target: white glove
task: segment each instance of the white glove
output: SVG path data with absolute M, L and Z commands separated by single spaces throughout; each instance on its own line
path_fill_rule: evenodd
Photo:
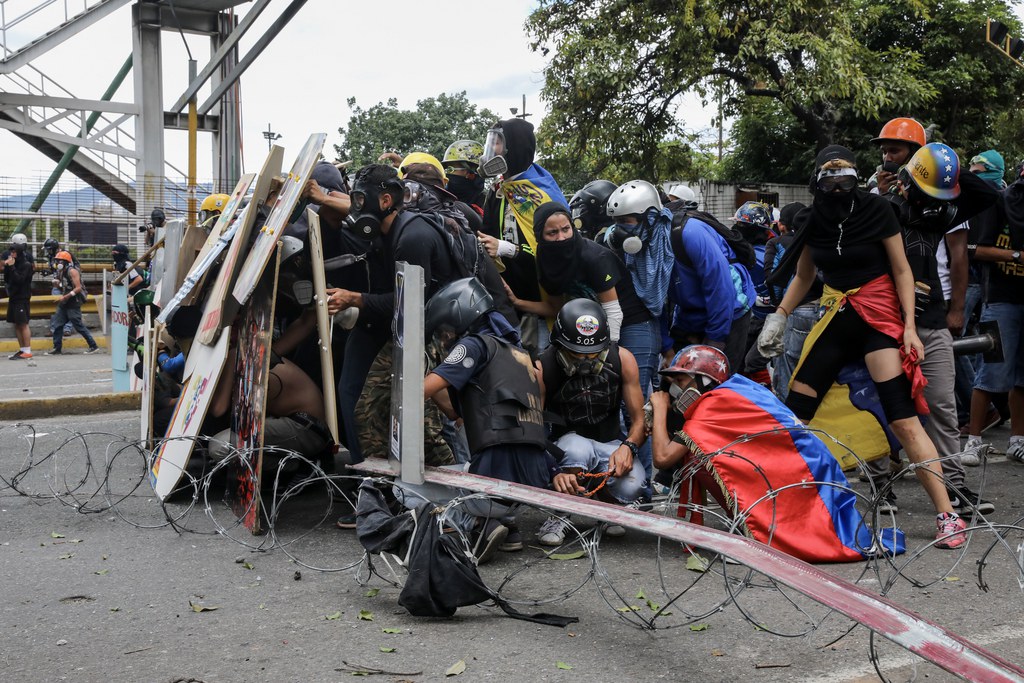
M 786 315 L 779 313 L 771 313 L 766 318 L 761 331 L 757 339 L 757 348 L 759 353 L 766 358 L 772 358 L 781 355 L 783 351 L 783 337 L 787 319 Z

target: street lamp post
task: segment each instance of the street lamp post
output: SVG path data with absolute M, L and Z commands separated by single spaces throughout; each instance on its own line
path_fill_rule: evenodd
M 271 126 L 268 122 L 268 126 L 267 130 L 262 132 L 263 137 L 267 140 L 268 144 L 268 151 L 272 148 L 273 142 L 281 138 L 283 136 L 271 130 Z

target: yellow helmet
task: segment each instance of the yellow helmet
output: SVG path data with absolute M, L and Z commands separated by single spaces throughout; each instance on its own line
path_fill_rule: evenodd
M 203 223 L 210 218 L 220 214 L 230 200 L 230 196 L 226 194 L 211 194 L 204 199 L 200 205 L 199 218 L 200 223 Z

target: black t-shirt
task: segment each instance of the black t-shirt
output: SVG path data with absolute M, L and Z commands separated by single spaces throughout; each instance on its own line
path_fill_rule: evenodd
M 883 274 L 891 273 L 891 266 L 883 243 L 884 239 L 901 233 L 901 228 L 894 211 L 885 206 L 885 211 L 874 210 L 877 220 L 862 224 L 855 229 L 849 226 L 852 221 L 838 225 L 812 219 L 808 226 L 807 245 L 810 249 L 815 265 L 822 272 L 824 283 L 837 290 L 845 291 L 861 286 Z M 868 194 L 869 201 L 887 202 L 883 198 Z M 855 211 L 865 210 L 858 206 Z
M 577 298 L 586 298 L 597 302 L 597 294 L 605 292 L 614 287 L 623 313 L 623 326 L 639 323 L 650 318 L 650 313 L 637 296 L 632 280 L 621 260 L 609 249 L 590 240 L 581 239 L 581 252 L 577 275 L 568 284 L 563 292 L 551 292 L 560 295 L 567 301 Z
M 980 262 L 988 264 L 988 279 L 987 302 L 992 303 L 1009 303 L 1020 304 L 1024 303 L 1024 264 L 1009 262 Z M 977 245 L 982 246 L 990 246 L 1013 250 L 1024 250 L 1024 246 L 1019 239 L 1013 239 L 1001 203 L 996 206 L 970 219 L 971 232 L 977 229 Z

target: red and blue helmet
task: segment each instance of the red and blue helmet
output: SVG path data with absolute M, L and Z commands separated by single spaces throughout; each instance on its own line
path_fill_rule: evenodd
M 960 193 L 959 179 L 960 163 L 956 152 L 946 144 L 934 142 L 925 145 L 915 152 L 904 168 L 903 177 L 911 182 L 922 192 L 932 198 L 946 201 L 956 199 Z

